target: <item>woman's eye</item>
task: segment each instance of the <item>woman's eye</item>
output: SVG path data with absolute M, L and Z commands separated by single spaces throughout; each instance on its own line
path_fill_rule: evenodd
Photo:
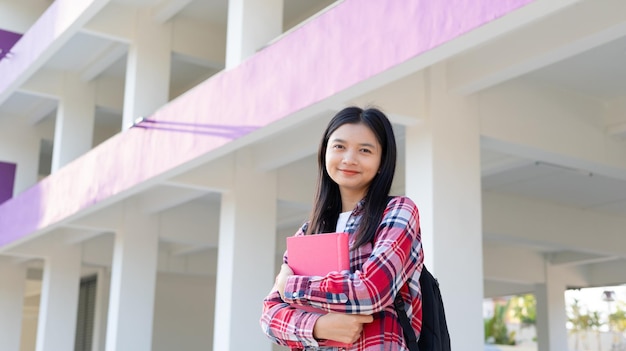
M 338 145 L 333 145 L 333 148 L 336 149 L 343 149 L 343 145 L 340 145 L 336 144 Z
M 367 153 L 371 153 L 371 150 L 369 149 L 361 149 L 361 152 Z

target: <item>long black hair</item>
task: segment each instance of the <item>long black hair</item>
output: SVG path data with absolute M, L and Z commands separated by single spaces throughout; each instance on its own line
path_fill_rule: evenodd
M 344 124 L 362 124 L 368 127 L 375 135 L 382 148 L 381 160 L 379 171 L 372 181 L 367 191 L 363 207 L 363 216 L 356 234 L 356 239 L 353 249 L 373 241 L 384 211 L 388 202 L 389 193 L 395 172 L 397 150 L 395 138 L 391 124 L 385 114 L 378 109 L 374 108 L 362 109 L 358 107 L 347 107 L 339 112 L 332 118 L 327 127 L 319 146 L 318 155 L 318 175 L 317 188 L 312 211 L 306 233 L 308 235 L 316 233 L 334 232 L 339 215 L 342 209 L 342 202 L 338 185 L 331 179 L 326 169 L 326 152 L 329 139 L 332 133 Z

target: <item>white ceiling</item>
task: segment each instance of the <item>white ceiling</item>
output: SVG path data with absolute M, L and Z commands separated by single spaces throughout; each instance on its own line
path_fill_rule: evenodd
M 583 53 L 548 66 L 528 74 L 525 78 L 533 82 L 544 84 L 602 99 L 613 99 L 626 96 L 626 37 L 622 37 Z

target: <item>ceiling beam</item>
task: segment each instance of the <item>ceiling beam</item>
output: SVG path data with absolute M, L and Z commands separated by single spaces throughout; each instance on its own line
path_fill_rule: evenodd
M 613 261 L 596 263 L 589 266 L 588 269 L 590 286 L 601 286 L 620 285 L 626 282 L 626 260 L 622 259 Z
M 471 94 L 568 58 L 626 35 L 626 20 L 622 14 L 626 12 L 626 2 L 620 0 L 590 1 L 568 0 L 570 1 L 553 1 L 554 6 L 560 6 L 564 9 L 552 15 L 537 19 L 532 25 L 503 36 L 450 60 L 448 64 L 448 86 L 451 91 L 463 94 Z
M 482 163 L 481 168 L 481 176 L 485 177 L 516 169 L 524 167 L 534 163 L 534 161 L 527 160 L 514 157 L 506 157 L 488 162 Z
M 120 59 L 126 54 L 128 49 L 126 45 L 115 42 L 103 48 L 93 60 L 89 62 L 80 70 L 79 74 L 82 81 L 87 82 L 91 81 L 99 76 L 103 72 Z
M 202 165 L 196 168 L 174 177 L 164 182 L 163 184 L 184 188 L 202 190 L 210 192 L 226 192 L 231 190 L 234 185 L 233 181 L 234 177 L 234 159 L 232 155 L 229 155 Z
M 111 0 L 110 3 L 104 8 L 90 21 L 81 29 L 81 32 L 87 34 L 114 41 L 128 44 L 132 42 L 137 9 Z
M 48 69 L 41 69 L 30 77 L 17 91 L 23 93 L 50 99 L 58 99 L 62 94 L 64 76 L 64 72 Z
M 195 56 L 190 56 L 184 53 L 178 52 L 174 52 L 172 55 L 172 59 L 178 61 L 206 68 L 213 70 L 220 70 L 224 69 L 224 63 L 220 61 L 221 62 L 216 62 L 208 60 L 209 59 L 202 58 Z
M 0 29 L 6 30 L 16 33 L 25 33 L 37 20 L 46 9 L 48 8 L 49 4 L 47 1 L 0 1 Z
M 485 279 L 483 287 L 484 287 L 484 297 L 487 298 L 516 295 L 520 295 L 534 292 L 534 285 L 532 284 L 516 283 Z
M 153 17 L 155 21 L 162 24 L 170 20 L 179 12 L 192 2 L 192 0 L 164 0 L 159 3 L 153 10 Z
M 483 259 L 484 279 L 489 280 L 520 284 L 532 284 L 545 282 L 545 260 L 542 253 L 532 250 L 511 245 L 488 243 L 483 244 Z
M 256 168 L 266 171 L 274 170 L 312 155 L 316 154 L 324 130 L 330 118 L 334 113 L 330 111 L 316 118 L 305 121 L 298 126 L 265 141 L 257 143 L 253 148 L 254 157 L 256 164 Z
M 99 232 L 117 232 L 123 224 L 123 203 L 119 203 L 119 205 L 110 206 L 102 209 L 65 224 L 66 226 Z
M 29 117 L 30 124 L 35 125 L 42 121 L 46 117 L 50 115 L 58 106 L 58 101 L 49 99 L 40 99 L 27 113 Z
M 537 247 L 548 248 L 552 251 L 571 251 L 604 256 L 614 256 L 626 258 L 626 238 L 623 234 L 623 228 L 626 228 L 626 219 L 622 216 L 609 215 L 588 210 L 573 208 L 525 198 L 491 192 L 483 192 L 482 198 L 483 224 L 483 231 L 486 238 L 506 243 L 532 245 Z
M 224 29 L 217 28 L 208 23 L 189 18 L 175 18 L 172 30 L 172 52 L 188 62 L 201 65 L 209 68 L 221 70 L 225 67 L 226 47 L 226 33 Z
M 577 266 L 586 265 L 594 263 L 612 261 L 620 258 L 615 256 L 611 256 L 571 251 L 564 251 L 562 252 L 557 252 L 549 254 L 547 257 L 550 263 L 555 266 Z
M 611 136 L 623 138 L 626 138 L 626 122 L 618 124 L 614 125 L 613 125 L 607 128 L 607 133 Z
M 206 194 L 208 192 L 194 189 L 185 188 L 173 185 L 166 184 L 161 186 L 154 187 L 139 195 L 139 204 L 145 214 L 152 214 L 164 211 L 170 208 L 181 205 Z
M 603 102 L 562 91 L 558 91 L 535 85 L 517 82 L 510 82 L 480 93 L 479 98 L 481 146 L 485 148 L 508 154 L 532 161 L 539 161 L 618 179 L 626 180 L 626 159 L 620 156 L 626 152 L 626 142 L 615 138 L 605 132 L 602 118 L 606 111 Z

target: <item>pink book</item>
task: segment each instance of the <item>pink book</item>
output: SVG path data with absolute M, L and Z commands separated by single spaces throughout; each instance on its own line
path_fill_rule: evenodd
M 349 257 L 349 233 L 326 233 L 320 234 L 287 237 L 288 264 L 296 275 L 317 276 L 326 276 L 329 272 L 336 271 L 349 270 L 350 266 Z
M 288 265 L 293 270 L 295 275 L 316 276 L 326 276 L 329 272 L 346 270 L 350 270 L 349 247 L 349 233 L 325 233 L 321 234 L 287 237 L 287 244 Z M 326 346 L 345 347 L 350 345 L 331 340 L 320 343 L 321 346 Z M 327 312 L 308 306 L 295 305 L 293 306 L 309 312 L 325 313 Z

